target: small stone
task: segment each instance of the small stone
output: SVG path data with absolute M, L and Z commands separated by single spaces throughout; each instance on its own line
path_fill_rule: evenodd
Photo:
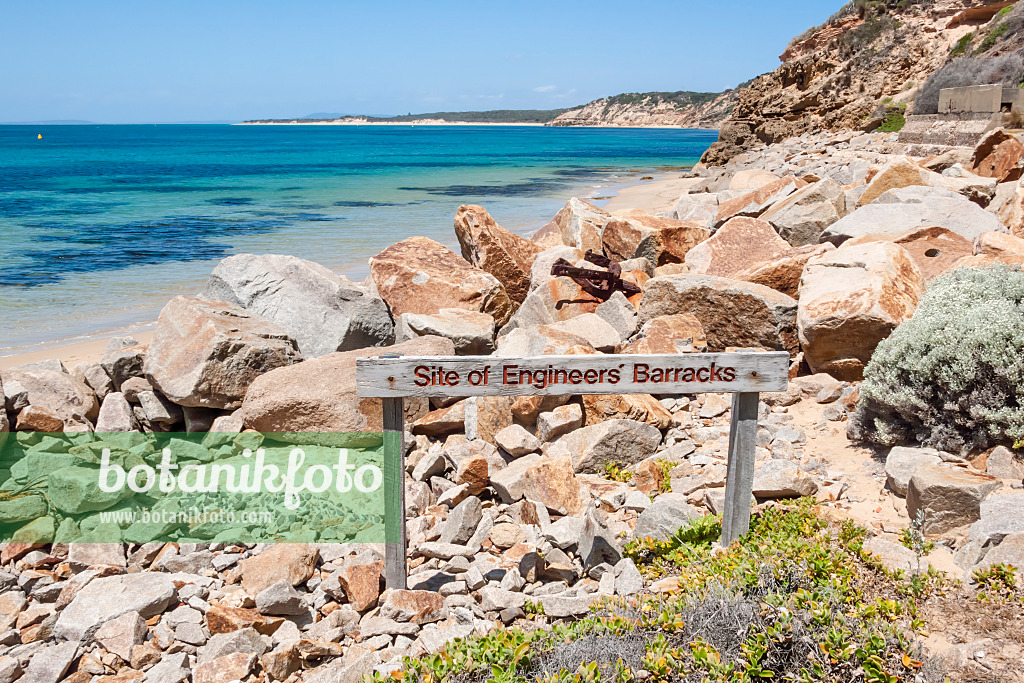
M 31 657 L 27 668 L 21 681 L 25 683 L 58 683 L 64 676 L 79 652 L 79 642 L 70 641 L 47 647 L 39 651 Z
M 548 442 L 575 430 L 583 426 L 583 409 L 577 404 L 571 403 L 554 408 L 551 412 L 541 413 L 537 418 L 537 438 L 542 442 Z
M 203 662 L 196 666 L 193 677 L 193 683 L 230 683 L 244 680 L 254 668 L 257 658 L 256 654 L 237 652 L 216 659 Z
M 694 519 L 700 516 L 699 512 L 687 502 L 686 495 L 681 493 L 666 493 L 655 498 L 652 504 L 639 515 L 634 533 L 634 538 L 640 538 L 651 537 L 657 540 L 666 540 L 681 527 L 686 526 Z
M 539 451 L 541 444 L 540 440 L 520 425 L 513 424 L 497 432 L 494 437 L 495 444 L 514 457 L 520 457 L 529 453 Z
M 145 621 L 138 612 L 131 611 L 124 614 L 103 624 L 95 633 L 94 640 L 109 652 L 114 653 L 126 661 L 130 661 L 133 648 L 143 643 L 147 632 L 147 627 Z
M 258 593 L 255 597 L 257 609 L 261 614 L 270 615 L 301 615 L 309 611 L 301 593 L 294 589 L 288 580 L 282 579 Z
M 438 593 L 427 591 L 394 590 L 388 593 L 384 603 L 381 607 L 380 616 L 402 622 L 409 622 L 421 625 L 441 620 L 444 616 L 444 600 Z
M 489 534 L 489 538 L 496 547 L 503 549 L 509 548 L 525 540 L 525 538 L 522 528 L 517 524 L 509 522 L 502 522 L 494 525 L 491 529 Z
M 638 594 L 643 589 L 643 578 L 639 570 L 631 558 L 623 558 L 615 566 L 613 571 L 614 579 L 615 593 L 621 596 L 630 596 Z
M 999 446 L 990 453 L 986 462 L 986 470 L 989 475 L 1002 479 L 1010 479 L 1020 483 L 1024 478 L 1024 460 L 1018 459 L 1011 450 L 1003 446 Z

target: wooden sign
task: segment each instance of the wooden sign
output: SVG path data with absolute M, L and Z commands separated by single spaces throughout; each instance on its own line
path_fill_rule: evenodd
M 788 381 L 789 356 L 786 352 L 695 354 L 546 356 L 527 358 L 500 358 L 492 356 L 357 359 L 357 390 L 361 397 L 444 397 L 550 395 L 731 393 L 784 391 Z
M 385 575 L 388 588 L 406 589 L 405 489 L 403 397 L 450 397 L 556 395 L 733 393 L 725 499 L 721 544 L 728 545 L 748 531 L 755 456 L 759 392 L 786 391 L 790 356 L 784 352 L 738 352 L 708 354 L 610 355 L 549 356 L 526 358 L 503 358 L 492 356 L 426 357 L 387 356 L 357 359 L 357 395 L 383 398 L 386 562 Z

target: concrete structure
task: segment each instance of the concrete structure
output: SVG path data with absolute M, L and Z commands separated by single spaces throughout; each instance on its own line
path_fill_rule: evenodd
M 899 136 L 899 142 L 905 145 L 928 146 L 933 149 L 918 149 L 923 153 L 929 154 L 940 153 L 943 147 L 974 146 L 984 134 L 998 127 L 1010 127 L 1024 114 L 1024 89 L 992 84 L 955 88 L 941 89 L 939 99 L 938 114 L 909 116 Z

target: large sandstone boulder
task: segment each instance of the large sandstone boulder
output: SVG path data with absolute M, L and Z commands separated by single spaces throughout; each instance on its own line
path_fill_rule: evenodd
M 797 303 L 794 299 L 767 287 L 726 278 L 701 275 L 676 275 L 655 278 L 649 281 L 644 290 L 639 312 L 643 322 L 665 315 L 692 314 L 700 323 L 706 336 L 708 351 L 720 352 L 729 347 L 758 347 L 775 350 L 785 350 L 794 355 L 798 350 L 796 334 L 796 315 Z
M 531 235 L 529 240 L 544 250 L 557 246 L 565 246 L 562 240 L 561 231 L 556 222 L 553 219 L 543 226 Z
M 605 225 L 602 236 L 605 254 L 614 260 L 622 261 L 634 258 L 645 258 L 656 266 L 683 262 L 687 252 L 710 236 L 710 232 L 702 223 L 694 221 L 686 222 L 670 218 L 654 217 L 638 209 L 610 219 Z
M 532 327 L 516 329 L 499 339 L 494 355 L 498 357 L 512 358 L 551 355 L 564 355 L 576 350 L 584 349 L 592 354 L 594 350 L 586 338 L 549 325 L 541 325 Z
M 232 304 L 189 297 L 179 296 L 169 302 L 160 313 L 154 335 L 145 358 L 144 370 L 149 383 L 174 403 L 182 406 L 224 409 L 239 408 L 249 386 L 255 378 L 269 371 L 299 362 L 302 358 L 295 341 L 278 326 Z
M 1021 164 L 1024 153 L 1024 144 L 1013 135 L 1000 128 L 986 134 L 976 145 L 971 163 L 971 167 L 974 173 L 983 177 L 994 178 L 1001 182 L 1008 182 L 1020 179 L 1024 171 Z
M 798 247 L 775 255 L 768 261 L 756 264 L 736 275 L 736 279 L 765 286 L 780 292 L 795 299 L 798 298 L 799 284 L 804 267 L 811 258 L 835 249 L 831 243 L 823 243 Z
M 5 405 L 3 385 L 3 379 L 0 375 L 0 449 L 3 448 L 7 440 L 10 429 L 10 425 Z
M 924 521 L 922 532 L 928 534 L 940 534 L 975 523 L 981 519 L 981 504 L 986 497 L 1001 486 L 1000 480 L 985 474 L 964 469 L 956 469 L 943 465 L 932 464 L 919 467 L 909 481 L 907 496 L 907 507 L 910 518 L 915 519 L 920 511 L 923 515 Z
M 805 184 L 793 177 L 786 177 L 769 183 L 740 196 L 720 202 L 716 215 L 712 222 L 712 229 L 720 227 L 731 219 L 738 216 L 751 217 L 758 217 L 776 203 L 788 196 Z
M 888 486 L 897 494 L 901 496 L 906 496 L 910 480 L 921 467 L 928 465 L 940 465 L 942 461 L 937 450 L 928 448 L 892 447 L 886 458 L 885 465 Z
M 564 244 L 572 246 L 584 251 L 591 250 L 598 254 L 602 252 L 602 234 L 605 223 L 612 217 L 607 212 L 587 202 L 577 198 L 572 198 L 556 215 L 553 221 L 558 227 Z
M 297 443 L 322 443 L 330 445 L 351 440 L 344 433 L 378 432 L 382 429 L 381 400 L 356 396 L 356 359 L 391 353 L 413 356 L 449 356 L 454 354 L 454 346 L 451 340 L 435 337 L 421 337 L 392 347 L 366 349 L 332 354 L 267 373 L 252 383 L 240 410 L 245 426 L 263 432 L 285 432 Z M 406 399 L 406 421 L 412 423 L 427 412 L 427 401 L 423 399 Z
M 794 247 L 818 244 L 822 231 L 846 215 L 846 203 L 844 190 L 833 180 L 826 178 L 799 190 L 771 207 L 759 218 L 769 222 L 781 237 Z
M 712 193 L 698 193 L 696 194 L 684 194 L 676 201 L 673 212 L 677 220 L 684 221 L 693 221 L 705 226 L 710 226 L 718 212 L 719 200 L 718 194 Z
M 800 299 L 797 320 L 801 347 L 812 372 L 827 372 L 838 379 L 851 381 L 861 379 L 864 369 L 878 343 L 884 339 L 902 322 L 911 317 L 923 293 L 924 279 L 910 255 L 900 246 L 885 241 L 841 248 L 814 258 L 805 267 L 800 287 Z
M 582 398 L 586 426 L 599 424 L 608 420 L 625 419 L 642 422 L 663 430 L 672 425 L 672 415 L 659 401 L 649 394 L 628 394 L 626 395 L 587 395 Z
M 920 166 L 907 156 L 901 156 L 896 158 L 883 168 L 870 180 L 865 191 L 858 202 L 858 206 L 864 206 L 869 204 L 889 190 L 915 186 L 935 186 L 930 176 L 941 176 Z
M 870 204 L 859 208 L 825 229 L 821 236 L 821 241 L 828 241 L 838 246 L 851 238 L 874 234 L 899 234 L 922 227 L 936 226 L 945 228 L 971 241 L 985 231 L 1007 232 L 999 218 L 970 201 L 946 189 L 931 187 L 908 187 L 901 189 L 889 190 Z
M 688 251 L 684 261 L 692 273 L 726 277 L 733 277 L 756 264 L 764 262 L 790 249 L 790 245 L 778 235 L 768 222 L 751 218 L 738 217 L 732 219 L 722 226 L 713 236 Z
M 94 392 L 90 387 L 65 373 L 49 370 L 6 370 L 3 374 L 3 389 L 8 399 L 6 409 L 15 414 L 29 407 L 43 410 L 60 420 L 66 428 L 93 423 L 98 418 L 100 405 Z
M 996 232 L 986 232 L 979 235 L 974 242 L 974 255 L 1001 257 L 1007 256 L 1015 259 L 1024 258 L 1024 238 L 1008 234 Z
M 395 340 L 399 343 L 423 336 L 438 336 L 453 340 L 456 355 L 489 355 L 494 349 L 494 319 L 490 314 L 467 311 L 463 309 L 441 309 L 437 314 L 421 314 L 405 313 L 396 320 Z
M 617 353 L 636 354 L 695 353 L 705 352 L 707 348 L 707 341 L 704 330 L 699 320 L 691 314 L 658 316 L 648 321 L 641 328 L 639 338 L 618 348 Z
M 462 205 L 455 215 L 455 231 L 461 246 L 462 255 L 472 265 L 493 275 L 502 283 L 509 298 L 517 306 L 523 302 L 529 290 L 530 272 L 534 258 L 543 250 L 539 245 L 512 233 L 497 224 L 484 208 L 476 205 Z
M 392 343 L 394 333 L 392 320 L 382 299 L 358 285 L 318 264 L 291 256 L 241 254 L 222 260 L 212 272 L 203 294 L 204 298 L 231 303 L 276 324 L 296 342 L 304 357 L 311 358 L 334 352 Z
M 457 308 L 491 314 L 499 326 L 507 322 L 513 311 L 513 306 L 504 287 L 498 279 L 489 273 L 474 267 L 439 243 L 424 237 L 412 237 L 389 247 L 369 260 L 371 276 L 381 296 L 388 305 L 395 319 L 406 313 L 434 314 L 445 308 Z
M 973 254 L 974 246 L 970 241 L 944 228 L 932 226 L 915 229 L 899 235 L 884 234 L 880 235 L 870 235 L 854 238 L 844 243 L 843 248 L 869 242 L 890 241 L 903 247 L 910 255 L 920 270 L 926 282 L 956 267 L 960 260 Z

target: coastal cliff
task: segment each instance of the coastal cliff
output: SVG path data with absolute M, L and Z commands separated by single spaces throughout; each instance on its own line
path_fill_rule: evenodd
M 674 92 L 627 93 L 596 100 L 562 114 L 546 125 L 559 127 L 576 126 L 666 127 L 697 128 L 718 128 L 728 117 L 737 103 L 738 90 L 731 90 L 720 93 Z
M 703 157 L 706 164 L 721 165 L 740 152 L 817 129 L 836 130 L 845 128 L 870 132 L 882 124 L 886 106 L 910 106 L 927 77 L 961 55 L 991 57 L 1020 47 L 1013 0 L 917 0 L 873 2 L 855 1 L 844 6 L 826 22 L 795 38 L 780 57 L 782 64 L 772 72 L 759 76 L 737 94 L 737 103 L 728 119 L 722 123 L 720 139 Z

